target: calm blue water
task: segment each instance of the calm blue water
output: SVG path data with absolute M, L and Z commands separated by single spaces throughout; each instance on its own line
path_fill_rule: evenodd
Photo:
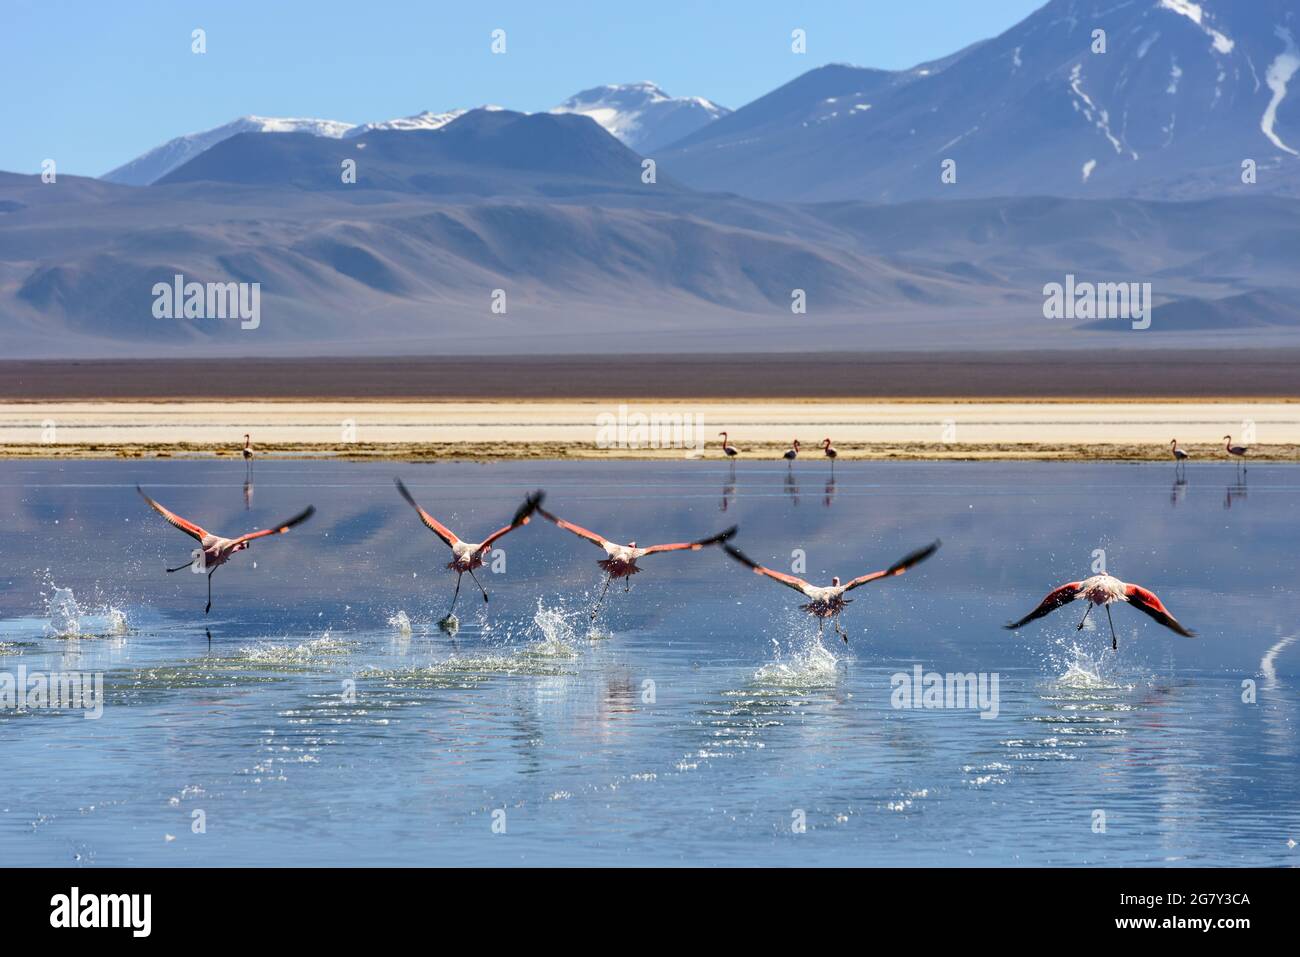
M 839 464 L 833 484 L 823 462 L 735 469 L 716 463 L 538 463 L 405 465 L 261 461 L 246 509 L 242 463 L 0 462 L 0 672 L 101 671 L 107 699 L 99 721 L 65 711 L 0 709 L 0 860 L 21 865 L 454 864 L 1295 864 L 1299 837 L 1300 602 L 1294 584 L 1300 525 L 1300 468 L 1256 464 L 1242 482 L 1231 466 L 1199 465 L 1177 486 L 1172 467 L 1145 464 Z M 794 592 L 745 571 L 716 549 L 648 557 L 628 594 L 615 586 L 594 629 L 587 613 L 600 581 L 598 549 L 540 520 L 504 539 L 506 570 L 479 576 L 493 596 L 486 609 L 467 577 L 454 637 L 437 629 L 454 585 L 445 549 L 393 490 L 399 472 L 428 510 L 472 539 L 505 522 L 528 488 L 545 487 L 553 511 L 619 540 L 673 541 L 740 524 L 737 545 L 785 571 L 802 548 L 809 578 L 855 577 L 939 536 L 940 553 L 907 575 L 859 589 L 843 619 L 852 642 L 819 641 Z M 1111 653 L 1108 626 L 1076 632 L 1082 608 L 1070 607 L 1015 634 L 1000 629 L 1059 583 L 1089 575 L 1101 549 L 1109 572 L 1152 588 L 1200 638 L 1180 638 L 1124 605 L 1113 610 L 1121 651 Z M 215 573 L 213 613 L 205 619 L 203 578 L 161 569 L 185 561 L 193 543 L 148 510 L 132 490 L 137 480 L 167 506 L 227 535 L 262 527 L 314 502 L 319 514 L 290 535 L 259 543 Z M 999 674 L 998 716 L 967 708 L 894 709 L 890 676 L 926 672 Z

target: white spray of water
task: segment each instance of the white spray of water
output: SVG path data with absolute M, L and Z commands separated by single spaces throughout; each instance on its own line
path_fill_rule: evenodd
M 823 644 L 821 635 L 810 629 L 801 632 L 796 630 L 784 644 L 773 638 L 774 660 L 760 667 L 754 674 L 755 681 L 763 684 L 795 689 L 822 687 L 833 684 L 837 681 L 839 660 L 835 654 Z
M 387 620 L 388 625 L 400 634 L 404 636 L 409 636 L 412 632 L 412 624 L 407 614 L 404 610 L 399 610 Z
M 297 645 L 284 645 L 262 644 L 240 648 L 240 653 L 247 661 L 276 665 L 311 664 L 328 661 L 342 657 L 350 653 L 353 646 L 348 642 L 334 638 L 327 629 L 320 637 L 308 640 Z
M 574 645 L 578 634 L 571 620 L 575 615 L 562 607 L 548 607 L 539 599 L 533 622 L 533 631 L 539 636 L 539 640 L 530 645 L 527 650 L 530 654 L 549 657 L 571 658 L 578 656 Z
M 82 611 L 71 589 L 50 585 L 51 591 L 46 597 L 46 614 L 48 621 L 47 628 L 54 637 L 77 638 L 81 636 L 81 621 Z
M 129 631 L 129 623 L 125 611 L 105 598 L 96 587 L 88 605 L 79 601 L 71 588 L 62 587 L 47 577 L 40 593 L 45 602 L 46 636 L 69 639 L 125 636 Z

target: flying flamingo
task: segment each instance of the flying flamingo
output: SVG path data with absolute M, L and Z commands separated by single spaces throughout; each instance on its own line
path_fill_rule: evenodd
M 739 450 L 728 442 L 728 432 L 723 432 L 718 434 L 723 439 L 722 450 L 727 457 L 733 461 L 739 455 Z
M 1055 589 L 1046 596 L 1036 609 L 1018 621 L 1005 625 L 1008 630 L 1016 630 L 1029 622 L 1045 616 L 1054 610 L 1080 598 L 1090 602 L 1076 631 L 1082 629 L 1093 606 L 1105 606 L 1112 633 L 1112 648 L 1117 651 L 1118 645 L 1109 606 L 1114 602 L 1125 601 L 1166 627 L 1185 637 L 1193 637 L 1195 633 L 1187 629 L 1172 616 L 1154 593 L 1138 585 L 1123 582 L 1108 574 L 1099 574 L 1081 581 L 1070 582 Z
M 1225 450 L 1231 457 L 1236 459 L 1239 467 L 1246 456 L 1248 451 L 1248 447 L 1231 445 L 1231 435 L 1224 436 L 1225 446 Z
M 558 526 L 595 544 L 606 552 L 607 557 L 598 562 L 606 574 L 604 586 L 596 603 L 591 612 L 591 620 L 595 620 L 612 580 L 626 578 L 625 591 L 630 591 L 630 577 L 643 570 L 635 564 L 642 558 L 657 553 L 682 550 L 698 551 L 706 546 L 725 542 L 736 533 L 737 527 L 733 526 L 715 535 L 695 541 L 656 545 L 640 549 L 634 541 L 624 545 L 613 542 L 591 531 L 562 519 L 539 507 L 539 513 Z
M 831 586 L 816 586 L 801 578 L 772 570 L 757 563 L 733 546 L 724 545 L 726 552 L 739 562 L 749 567 L 757 574 L 764 575 L 800 592 L 810 601 L 806 604 L 800 605 L 800 609 L 818 618 L 819 634 L 823 631 L 825 618 L 831 618 L 835 629 L 844 642 L 848 643 L 848 633 L 839 624 L 839 616 L 852 600 L 844 597 L 845 593 L 864 584 L 884 578 L 903 574 L 910 568 L 929 558 L 940 546 L 941 542 L 937 540 L 928 546 L 914 551 L 884 570 L 868 573 L 841 585 L 839 577 L 833 577 Z
M 1171 440 L 1171 453 L 1176 461 L 1176 465 L 1181 465 L 1190 457 L 1189 453 L 1179 447 L 1176 438 Z
M 837 451 L 831 444 L 831 439 L 828 437 L 823 440 L 822 447 L 825 456 L 831 460 L 832 468 L 838 455 Z
M 539 490 L 527 496 L 525 501 L 516 512 L 510 524 L 496 530 L 480 543 L 465 542 L 418 505 L 400 478 L 396 478 L 395 483 L 402 497 L 415 509 L 425 526 L 437 534 L 452 551 L 453 557 L 446 567 L 457 571 L 458 577 L 452 603 L 443 621 L 450 620 L 456 604 L 463 575 L 468 572 L 481 590 L 485 604 L 489 601 L 488 594 L 472 571 L 482 566 L 492 544 L 506 534 L 528 523 L 544 497 L 544 492 Z
M 315 508 L 311 505 L 294 517 L 274 527 L 254 532 L 232 539 L 218 536 L 179 516 L 152 499 L 137 485 L 137 490 L 144 500 L 168 522 L 198 541 L 200 545 L 191 561 L 175 568 L 166 568 L 168 574 L 198 564 L 198 571 L 207 570 L 208 586 L 208 597 L 205 614 L 209 613 L 211 605 L 211 578 L 217 567 L 228 561 L 235 553 L 248 549 L 252 540 L 267 536 L 286 533 L 295 526 L 305 521 L 314 514 Z
M 792 464 L 797 457 L 800 449 L 800 442 L 796 437 L 793 441 L 790 449 L 786 450 L 783 456 L 786 461 Z

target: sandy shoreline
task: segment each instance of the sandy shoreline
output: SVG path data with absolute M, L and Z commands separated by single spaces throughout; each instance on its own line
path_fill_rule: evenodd
M 244 433 L 251 433 L 259 455 L 270 457 L 377 459 L 654 459 L 720 456 L 718 433 L 725 430 L 746 460 L 777 460 L 794 437 L 800 438 L 806 459 L 821 459 L 820 440 L 831 437 L 842 459 L 918 459 L 1169 460 L 1169 440 L 1174 438 L 1199 461 L 1223 460 L 1222 435 L 1250 445 L 1253 460 L 1296 461 L 1300 453 L 1300 403 L 1280 401 L 1013 402 L 963 401 L 834 401 L 668 399 L 614 403 L 598 400 L 435 402 L 394 401 L 96 402 L 0 402 L 0 458 L 237 457 Z

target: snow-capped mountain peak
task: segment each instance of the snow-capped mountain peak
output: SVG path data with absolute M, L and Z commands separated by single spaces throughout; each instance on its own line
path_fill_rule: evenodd
M 468 109 L 454 109 L 446 112 L 424 111 L 415 115 L 378 122 L 361 124 L 346 131 L 343 138 L 352 138 L 376 130 L 410 131 L 415 130 L 430 131 L 440 129 L 468 112 Z M 492 111 L 499 111 L 505 108 L 497 105 L 487 104 L 477 108 Z
M 248 132 L 279 133 L 302 133 L 331 138 L 341 138 L 355 126 L 351 123 L 310 118 L 283 118 L 246 115 L 216 128 L 184 135 L 168 141 L 104 175 L 103 180 L 128 185 L 147 185 L 153 183 L 218 143 L 238 134 Z
M 579 92 L 552 109 L 551 113 L 574 113 L 589 117 L 630 148 L 643 154 L 678 140 L 728 114 L 730 110 L 702 97 L 673 97 L 651 81 L 642 81 L 634 83 L 602 85 Z

